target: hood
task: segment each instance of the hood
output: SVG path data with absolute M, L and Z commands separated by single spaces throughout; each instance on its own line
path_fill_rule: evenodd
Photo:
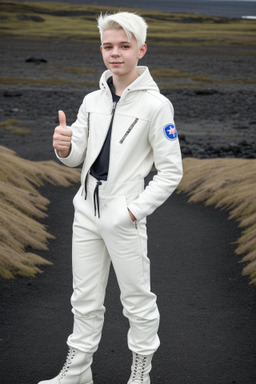
M 121 98 L 123 99 L 127 93 L 129 93 L 133 91 L 153 91 L 160 92 L 158 87 L 156 83 L 153 79 L 149 71 L 148 67 L 144 66 L 138 66 L 137 68 L 137 72 L 139 76 L 136 80 L 127 87 L 123 93 Z M 108 77 L 112 76 L 112 72 L 108 70 L 106 70 L 101 76 L 99 85 L 101 89 L 108 90 L 109 90 L 107 83 Z

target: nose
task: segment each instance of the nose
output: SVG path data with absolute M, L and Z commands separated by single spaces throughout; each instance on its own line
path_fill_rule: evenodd
M 114 46 L 112 50 L 112 56 L 120 56 L 119 49 L 117 46 Z

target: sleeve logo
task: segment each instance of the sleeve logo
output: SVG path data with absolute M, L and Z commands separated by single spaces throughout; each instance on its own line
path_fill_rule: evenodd
M 167 139 L 172 140 L 173 140 L 177 139 L 178 135 L 175 125 L 175 124 L 171 123 L 173 124 L 169 124 L 164 127 L 164 133 Z

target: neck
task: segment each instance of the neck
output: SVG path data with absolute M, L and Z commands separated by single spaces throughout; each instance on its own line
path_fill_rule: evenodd
M 128 76 L 115 76 L 113 73 L 113 82 L 115 89 L 115 91 L 116 95 L 121 96 L 125 89 L 133 82 L 138 78 L 138 75 L 136 71 L 135 73 L 127 77 Z

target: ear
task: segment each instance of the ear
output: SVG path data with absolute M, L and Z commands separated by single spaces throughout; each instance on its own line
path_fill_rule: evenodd
M 141 47 L 139 51 L 138 59 L 139 59 L 143 58 L 147 51 L 147 46 L 145 42 Z

